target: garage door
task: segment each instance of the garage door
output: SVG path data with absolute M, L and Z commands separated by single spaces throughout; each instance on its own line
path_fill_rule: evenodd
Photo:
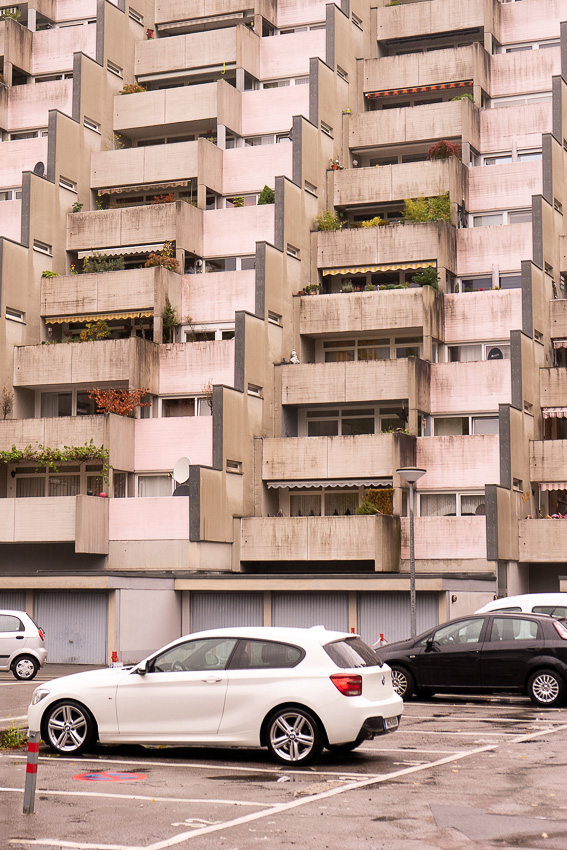
M 25 592 L 9 591 L 0 592 L 0 609 L 25 611 L 25 601 L 26 597 Z
M 216 593 L 198 592 L 192 592 L 190 598 L 191 632 L 215 628 L 245 626 L 263 626 L 263 593 L 220 592 Z
M 107 595 L 103 593 L 73 592 L 37 592 L 35 598 L 35 620 L 46 632 L 46 643 L 48 651 L 48 663 L 106 664 L 107 656 Z
M 274 626 L 300 627 L 307 628 L 317 625 L 323 625 L 329 630 L 348 631 L 348 593 L 274 593 L 272 599 L 272 622 Z
M 378 641 L 381 632 L 389 643 L 409 638 L 411 634 L 411 618 L 410 597 L 409 593 L 393 592 L 385 593 L 360 593 L 358 597 L 358 628 L 363 639 L 371 645 Z M 437 593 L 417 593 L 416 598 L 416 620 L 417 634 L 438 624 L 439 605 Z

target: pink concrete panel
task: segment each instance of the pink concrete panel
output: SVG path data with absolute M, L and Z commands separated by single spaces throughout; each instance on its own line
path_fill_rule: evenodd
M 174 344 L 160 346 L 160 362 L 159 391 L 160 395 L 202 393 L 208 385 L 223 384 L 230 386 L 234 385 L 234 340 L 221 340 L 217 341 Z
M 57 0 L 56 9 L 56 21 L 75 20 L 79 20 L 87 18 L 96 18 L 96 13 L 97 5 L 96 0 Z
M 181 457 L 189 457 L 192 463 L 208 466 L 212 465 L 212 416 L 199 416 L 197 417 L 182 417 L 136 420 L 135 425 L 135 449 L 134 462 L 136 471 L 172 471 L 177 460 Z
M 14 86 L 9 89 L 8 115 L 8 125 L 12 131 L 29 128 L 37 128 L 48 127 L 48 110 L 58 110 L 70 116 L 72 115 L 72 80 L 64 80 L 31 85 Z
M 301 85 L 280 88 L 246 92 L 242 93 L 242 136 L 289 131 L 292 125 L 293 116 L 300 115 L 309 116 L 309 85 Z
M 560 39 L 560 22 L 567 20 L 567 5 L 565 0 L 530 0 L 529 15 L 525 14 L 525 8 L 515 3 L 501 4 L 500 9 L 501 26 L 500 39 L 502 44 L 509 44 L 527 42 L 542 39 Z
M 279 28 L 296 26 L 307 23 L 320 22 L 324 22 L 326 17 L 326 6 L 327 0 L 278 0 L 277 7 L 277 25 Z
M 282 143 L 233 149 L 224 152 L 223 159 L 223 194 L 228 195 L 259 191 L 266 185 L 274 189 L 276 176 L 282 176 L 292 177 L 292 159 L 293 145 L 287 141 Z
M 428 470 L 420 480 L 418 486 L 420 491 L 440 489 L 462 489 L 467 488 L 484 489 L 485 485 L 491 483 L 500 484 L 499 451 L 499 435 L 470 435 L 462 436 L 428 437 L 417 440 L 417 454 L 416 467 Z
M 257 241 L 266 241 L 273 244 L 274 240 L 274 213 L 275 205 L 266 205 L 206 211 L 203 214 L 203 252 L 206 257 L 218 257 L 242 255 L 255 253 Z
M 431 364 L 430 402 L 432 414 L 459 414 L 491 412 L 496 414 L 499 404 L 511 403 L 511 378 L 510 361 L 498 360 L 457 363 Z
M 452 560 L 486 558 L 486 517 L 416 517 L 415 522 L 415 556 L 416 560 L 427 559 L 448 559 Z M 401 519 L 402 536 L 401 555 L 402 559 L 409 559 L 409 519 Z
M 234 321 L 234 314 L 237 309 L 255 313 L 255 270 L 243 271 L 188 275 L 183 278 L 182 291 L 182 306 L 181 313 L 182 317 L 190 316 L 193 322 L 227 322 Z
M 21 200 L 16 200 L 12 201 L 4 201 L 0 202 L 0 235 L 5 238 L 10 239 L 16 242 L 20 242 L 21 238 Z
M 532 256 L 532 227 L 531 223 L 484 227 L 480 227 L 457 230 L 457 244 L 458 258 L 457 275 L 464 275 L 490 273 L 494 264 L 502 271 L 519 271 L 523 260 L 530 260 Z
M 47 138 L 34 139 L 7 141 L 2 143 L 2 156 L 0 160 L 0 189 L 16 187 L 22 187 L 22 171 L 31 171 L 38 161 L 47 162 Z
M 522 328 L 522 296 L 520 288 L 510 290 L 495 290 L 488 292 L 474 292 L 445 295 L 445 343 L 457 343 L 485 341 L 501 341 L 509 339 L 510 330 Z
M 561 74 L 560 49 L 558 45 L 557 47 L 540 50 L 533 50 L 507 54 L 498 54 L 491 57 L 491 93 L 492 97 L 512 95 L 518 93 L 522 94 L 534 92 L 550 91 L 551 76 Z
M 542 193 L 542 161 L 530 161 L 507 164 L 479 167 L 469 169 L 469 199 L 468 207 L 470 212 L 486 211 L 496 209 L 511 209 L 519 207 L 531 208 L 532 195 Z
M 542 141 L 542 133 L 552 132 L 552 107 L 551 98 L 547 102 L 505 107 L 503 106 L 490 109 L 484 109 L 480 111 L 480 124 L 483 153 L 497 152 L 501 151 L 508 152 L 512 150 L 512 142 L 515 141 L 518 149 L 537 147 L 541 147 Z
M 73 52 L 82 52 L 94 59 L 96 55 L 96 25 L 85 24 L 78 26 L 58 28 L 34 33 L 31 70 L 33 74 L 45 74 L 72 70 Z
M 118 541 L 162 540 L 183 540 L 189 538 L 189 497 L 178 496 L 178 497 L 110 499 L 109 508 L 109 540 Z
M 265 38 L 260 41 L 260 79 L 268 80 L 305 75 L 309 74 L 309 61 L 311 57 L 318 57 L 325 61 L 326 53 L 326 29 L 284 35 L 269 39 Z

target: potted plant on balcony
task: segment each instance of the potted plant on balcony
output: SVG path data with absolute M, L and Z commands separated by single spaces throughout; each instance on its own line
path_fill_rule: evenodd
M 447 140 L 441 140 L 431 145 L 427 153 L 427 160 L 443 160 L 454 156 L 461 160 L 461 147 L 459 144 L 451 142 Z
M 265 185 L 258 197 L 257 205 L 275 204 L 275 191 L 266 185 Z
M 412 222 L 429 222 L 442 220 L 449 221 L 451 207 L 449 194 L 448 192 L 438 196 L 426 197 L 422 196 L 415 199 L 404 199 L 404 215 L 405 221 Z
M 122 95 L 136 93 L 142 93 L 147 92 L 147 88 L 139 83 L 131 83 L 123 85 L 125 86 L 120 90 L 119 94 Z
M 316 283 L 310 283 L 305 286 L 304 290 L 307 295 L 318 295 L 320 292 L 320 284 Z
M 437 270 L 432 266 L 428 266 L 428 267 L 421 269 L 412 276 L 411 282 L 421 287 L 426 286 L 430 286 L 435 289 L 439 290 L 439 276 Z

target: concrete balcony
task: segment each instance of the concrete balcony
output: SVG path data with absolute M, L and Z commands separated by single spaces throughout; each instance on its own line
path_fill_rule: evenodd
M 302 297 L 300 304 L 300 332 L 302 336 L 311 336 L 334 333 L 345 334 L 379 332 L 389 330 L 416 329 L 437 339 L 443 339 L 443 295 L 428 286 L 417 289 L 407 289 L 392 291 L 380 291 L 356 293 L 344 293 L 314 297 Z
M 393 89 L 400 93 L 400 89 L 465 81 L 472 81 L 484 90 L 490 90 L 490 56 L 478 42 L 467 46 L 442 50 L 365 60 L 363 75 L 363 92 L 387 91 Z M 444 0 L 435 0 L 436 4 Z M 458 88 L 454 94 L 460 93 Z
M 115 499 L 110 499 L 109 524 L 109 539 L 113 542 L 160 541 L 189 540 L 189 497 L 178 496 L 176 497 L 158 497 Z
M 222 151 L 215 145 L 204 138 L 197 141 L 173 144 L 166 147 L 160 145 L 95 153 L 91 154 L 91 188 L 101 191 L 115 187 L 123 188 L 131 186 L 133 192 L 138 190 L 151 191 L 152 184 L 156 184 L 156 189 L 168 190 L 167 183 L 179 183 L 182 175 L 182 183 L 196 177 L 198 183 L 204 184 L 215 192 L 222 193 L 223 156 Z
M 94 250 L 103 252 L 107 248 L 152 245 L 166 241 L 175 241 L 177 250 L 182 248 L 202 257 L 202 211 L 182 201 L 171 203 L 159 204 L 108 210 L 74 213 L 70 213 L 67 218 L 67 251 L 88 252 Z
M 567 440 L 547 440 L 530 442 L 530 480 L 535 483 L 554 482 L 567 482 Z
M 491 57 L 491 97 L 511 95 L 515 93 L 522 94 L 545 91 L 549 91 L 552 77 L 561 74 L 560 52 L 559 45 L 553 49 L 523 51 L 516 53 L 497 54 Z
M 0 446 L 5 448 L 14 446 L 22 451 L 29 445 L 39 444 L 54 449 L 62 449 L 66 446 L 82 446 L 92 441 L 95 446 L 109 449 L 109 462 L 112 467 L 126 471 L 134 471 L 134 434 L 135 420 L 128 417 L 110 414 L 104 415 L 8 420 L 0 421 Z
M 489 109 L 483 109 L 480 113 L 480 129 L 482 140 L 482 149 L 484 153 L 498 152 L 504 149 L 509 149 L 507 140 L 514 138 L 519 149 L 526 148 L 541 147 L 542 141 L 542 134 L 552 132 L 553 125 L 551 96 L 544 102 Z
M 250 269 L 245 271 L 223 272 L 211 274 L 199 274 L 189 275 L 183 278 L 182 289 L 182 303 L 181 316 L 191 316 L 194 323 L 221 321 L 230 322 L 234 320 L 234 314 L 236 310 L 245 310 L 251 313 L 255 313 L 255 271 Z
M 540 407 L 567 407 L 567 368 L 563 367 L 540 368 Z
M 550 328 L 550 335 L 552 339 L 567 339 L 567 299 L 557 299 L 549 302 Z M 565 268 L 562 264 L 561 268 Z
M 226 26 L 234 26 L 244 18 L 254 18 L 250 14 L 251 10 L 271 21 L 276 22 L 275 0 L 256 0 L 252 3 L 242 0 L 157 0 L 155 12 L 155 23 L 159 26 L 160 31 L 175 32 L 178 27 L 189 27 L 195 30 L 220 28 Z
M 359 113 L 349 116 L 348 143 L 350 150 L 357 150 L 410 143 L 431 142 L 440 139 L 457 139 L 471 144 L 476 150 L 480 146 L 480 124 L 479 111 L 469 99 L 464 100 Z
M 234 339 L 202 342 L 183 343 L 160 346 L 159 359 L 160 395 L 179 395 L 184 393 L 203 394 L 208 386 L 221 384 L 234 386 L 235 343 Z
M 437 0 L 427 3 L 420 2 L 391 7 L 381 7 L 376 10 L 377 30 L 377 41 L 384 41 L 415 38 L 416 34 L 425 36 L 434 34 L 473 29 L 490 28 L 486 19 L 484 0 Z M 489 4 L 489 10 L 493 4 Z
M 519 562 L 524 563 L 558 563 L 563 565 L 565 561 L 565 553 L 567 549 L 567 521 L 563 519 L 533 519 L 518 521 L 519 535 Z
M 397 400 L 409 400 L 409 408 L 428 412 L 430 407 L 429 396 L 429 386 L 430 364 L 413 357 L 404 359 L 384 361 L 366 361 L 282 366 L 282 403 L 289 405 L 343 404 Z
M 15 127 L 22 130 L 48 126 L 49 110 L 57 110 L 70 117 L 72 116 L 73 92 L 73 80 L 57 80 L 50 82 L 42 82 L 39 91 L 32 85 L 18 85 L 7 88 L 7 123 L 2 123 L 3 127 Z M 0 116 L 3 110 L 0 104 Z
M 242 68 L 258 79 L 259 69 L 260 38 L 245 25 L 175 36 L 171 38 L 136 42 L 134 75 L 141 81 L 160 76 L 168 78 L 189 73 L 187 69 L 199 69 L 203 73 L 207 71 L 220 72 L 224 69 Z
M 438 415 L 445 414 L 490 413 L 497 414 L 499 404 L 509 404 L 511 400 L 511 363 L 506 360 L 495 360 L 493 361 L 477 361 L 457 363 L 439 363 L 431 365 L 431 413 Z
M 438 267 L 452 270 L 456 268 L 456 230 L 445 221 L 440 222 L 397 224 L 381 227 L 363 228 L 317 233 L 317 266 L 321 269 L 335 269 L 362 266 L 428 261 L 436 261 Z
M 308 479 L 342 479 L 354 476 L 388 478 L 393 476 L 398 467 L 415 465 L 415 438 L 408 435 L 391 433 L 371 435 L 263 439 L 262 444 L 262 478 L 263 482 Z
M 502 209 L 512 209 L 522 207 L 531 208 L 533 195 L 542 193 L 542 162 L 536 160 L 468 169 L 468 201 L 467 208 L 470 212 L 490 210 L 494 208 L 494 197 L 499 199 L 498 207 Z
M 139 138 L 150 135 L 190 132 L 208 132 L 216 129 L 216 123 L 224 124 L 240 134 L 242 97 L 240 92 L 223 80 L 221 81 L 189 86 L 116 96 L 114 100 L 114 130 L 132 138 Z
M 135 468 L 137 472 L 161 470 L 171 471 L 180 457 L 190 457 L 193 465 L 212 466 L 213 416 L 200 416 L 166 417 L 135 420 Z
M 490 273 L 496 260 L 501 270 L 519 271 L 521 267 L 521 261 L 532 258 L 532 227 L 531 223 L 478 227 L 456 230 L 456 240 L 458 248 L 458 265 L 455 272 L 459 275 Z
M 0 58 L 3 58 L 3 66 L 5 69 L 8 64 L 14 65 L 26 73 L 30 73 L 32 61 L 32 41 L 33 35 L 31 31 L 17 21 L 10 19 L 0 20 Z
M 417 162 L 377 167 L 359 168 L 333 172 L 334 200 L 334 207 L 346 207 L 350 205 L 373 204 L 397 201 L 422 196 L 432 196 L 449 192 L 451 200 L 457 204 L 467 197 L 468 178 L 468 170 L 455 156 L 443 161 Z
M 486 518 L 482 516 L 476 517 L 416 517 L 415 522 L 415 559 L 421 561 L 433 560 L 437 561 L 446 559 L 451 565 L 464 560 L 478 560 L 482 562 L 481 569 L 486 571 Z M 409 560 L 409 519 L 401 519 L 402 533 L 401 557 Z
M 107 386 L 137 388 L 147 387 L 151 393 L 158 394 L 158 346 L 149 341 L 131 337 L 127 339 L 45 345 L 16 346 L 14 350 L 14 386 L 34 389 L 76 386 Z
M 376 516 L 286 517 L 269 518 L 265 517 L 243 518 L 241 528 L 240 554 L 242 562 L 265 561 L 275 562 L 284 561 L 316 561 L 339 562 L 374 561 L 376 572 L 387 572 L 399 569 L 400 539 L 400 522 L 398 517 L 380 515 Z
M 480 339 L 487 340 L 503 340 L 509 337 L 510 329 L 522 327 L 522 296 L 521 289 L 497 290 L 452 294 L 444 294 L 445 343 L 461 344 L 467 342 L 476 342 Z M 474 315 L 474 321 L 470 320 Z
M 108 510 L 109 500 L 88 496 L 79 496 L 11 499 L 2 499 L 0 515 L 0 543 L 52 543 L 75 542 L 75 553 L 83 553 L 103 555 L 108 553 Z
M 420 479 L 419 488 L 421 492 L 439 490 L 462 489 L 466 488 L 484 490 L 486 484 L 499 483 L 499 468 L 500 460 L 498 435 L 462 435 L 464 436 L 424 437 L 417 440 L 417 455 L 416 466 L 427 470 L 425 475 Z

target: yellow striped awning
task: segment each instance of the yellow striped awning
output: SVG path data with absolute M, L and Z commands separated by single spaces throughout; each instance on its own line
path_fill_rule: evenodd
M 147 318 L 153 317 L 153 309 L 146 311 L 119 312 L 110 314 L 91 314 L 68 316 L 49 317 L 45 318 L 46 324 L 79 323 L 88 322 L 104 321 L 120 319 Z
M 393 263 L 341 268 L 331 269 L 326 269 L 322 270 L 323 276 L 333 275 L 338 275 L 355 274 L 371 272 L 400 270 L 417 269 L 432 267 L 436 266 L 436 261 L 421 261 L 423 262 L 405 263 Z
M 153 244 L 124 246 L 111 248 L 94 249 L 78 251 L 78 258 L 83 259 L 98 254 L 105 256 L 121 256 L 136 255 L 163 250 L 163 243 L 151 243 Z

